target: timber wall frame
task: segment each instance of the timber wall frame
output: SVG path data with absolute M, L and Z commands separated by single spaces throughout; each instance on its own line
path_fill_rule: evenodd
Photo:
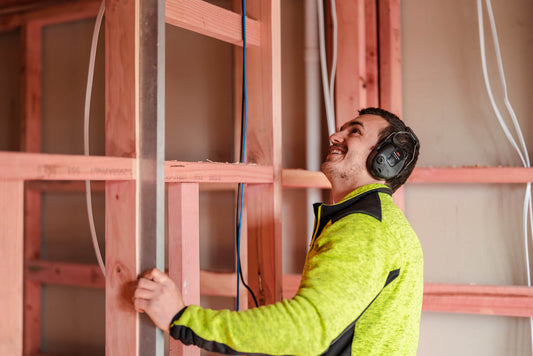
M 41 154 L 41 94 L 42 26 L 95 17 L 100 1 L 83 0 L 44 7 L 19 14 L 0 17 L 0 32 L 20 28 L 22 47 L 22 91 L 21 152 L 0 152 L 0 278 L 3 321 L 0 325 L 0 354 L 13 355 L 36 355 L 40 353 L 41 284 L 59 284 L 99 288 L 106 287 L 106 355 L 138 355 L 138 334 L 134 331 L 119 326 L 138 322 L 136 313 L 128 306 L 119 293 L 124 284 L 137 278 L 136 251 L 114 248 L 110 240 L 134 246 L 135 177 L 137 166 L 135 155 L 135 128 L 129 115 L 114 113 L 118 105 L 106 107 L 106 132 L 115 142 L 107 141 L 107 157 Z M 293 295 L 298 286 L 299 276 L 281 274 L 281 188 L 330 188 L 322 173 L 281 168 L 281 127 L 280 6 L 279 1 L 249 2 L 247 26 L 249 55 L 248 74 L 254 85 L 249 88 L 250 123 L 247 155 L 249 164 L 165 162 L 165 181 L 168 187 L 170 274 L 181 286 L 188 285 L 183 291 L 185 303 L 199 303 L 199 295 L 235 296 L 235 274 L 200 271 L 198 258 L 198 193 L 200 184 L 226 183 L 233 187 L 237 182 L 247 183 L 247 220 L 248 231 L 247 278 L 262 304 L 272 303 Z M 378 105 L 401 114 L 400 4 L 398 0 L 352 0 L 337 2 L 339 17 L 339 57 L 336 94 L 338 125 L 350 119 L 355 110 L 362 107 Z M 107 278 L 103 278 L 97 266 L 47 261 L 41 260 L 41 191 L 82 191 L 81 180 L 103 181 L 95 186 L 106 191 L 106 256 Z M 476 286 L 425 283 L 423 310 L 528 317 L 533 316 L 533 290 L 520 286 Z M 199 0 L 166 0 L 166 22 L 242 47 L 240 14 L 217 7 Z M 408 183 L 525 183 L 533 181 L 533 169 L 510 167 L 476 167 L 454 168 L 416 168 Z M 117 93 L 115 85 L 134 85 L 135 56 L 131 55 L 129 64 L 113 57 L 106 52 L 106 73 L 117 75 L 121 84 L 106 79 L 106 98 L 113 96 L 133 118 L 136 99 L 135 93 Z M 106 44 L 112 46 L 118 35 L 128 37 L 127 51 L 134 51 L 133 8 L 118 1 L 108 0 L 106 16 Z M 199 351 L 175 342 L 171 344 L 171 355 L 198 355 Z M 403 207 L 403 191 L 394 196 L 399 205 Z M 355 74 L 361 81 L 345 81 Z M 123 122 L 112 119 L 116 115 L 122 115 Z M 122 224 L 120 231 L 113 227 Z

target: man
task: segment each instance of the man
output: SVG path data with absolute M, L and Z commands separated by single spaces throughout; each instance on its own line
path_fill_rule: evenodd
M 331 147 L 321 169 L 331 183 L 334 205 L 315 204 L 316 221 L 312 242 L 307 256 L 298 292 L 294 298 L 259 308 L 239 312 L 206 310 L 197 306 L 185 306 L 175 285 L 166 275 L 157 270 L 151 270 L 139 279 L 134 298 L 135 309 L 147 313 L 158 326 L 186 344 L 195 344 L 211 351 L 232 354 L 309 355 L 415 355 L 417 348 L 423 288 L 423 257 L 419 241 L 400 209 L 393 203 L 391 194 L 407 180 L 418 158 L 419 147 L 418 138 L 396 116 L 382 109 L 369 108 L 360 111 L 359 116 L 343 125 L 340 130 L 330 137 Z

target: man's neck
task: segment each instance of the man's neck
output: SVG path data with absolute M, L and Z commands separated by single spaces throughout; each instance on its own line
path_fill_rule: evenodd
M 332 193 L 333 203 L 337 203 L 341 201 L 349 194 L 358 188 L 370 184 L 385 184 L 383 183 L 385 182 L 376 180 L 366 182 L 347 186 L 338 186 L 332 184 Z

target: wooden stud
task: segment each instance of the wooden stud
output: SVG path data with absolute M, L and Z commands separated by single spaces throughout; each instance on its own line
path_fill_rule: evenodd
M 23 181 L 10 181 L 0 180 L 0 196 L 2 197 L 0 205 L 0 252 L 0 286 L 0 293 L 2 321 L 0 325 L 0 355 L 22 355 L 23 351 L 23 270 L 24 256 L 23 243 L 24 209 L 23 205 L 24 201 Z
M 136 185 L 134 181 L 107 181 L 105 199 L 106 213 L 106 263 L 106 356 L 125 355 L 139 356 L 138 347 L 140 342 L 138 333 L 139 323 L 138 313 L 134 311 L 131 301 L 131 288 L 138 275 L 136 232 Z M 137 1 L 126 2 L 115 0 L 107 0 L 105 9 L 106 77 L 105 83 L 106 101 L 106 154 L 110 156 L 127 157 L 134 157 L 136 152 L 135 139 L 135 122 L 138 114 L 136 98 L 137 79 L 136 64 L 139 60 L 136 45 L 137 38 L 136 19 Z
M 21 150 L 27 152 L 41 152 L 42 139 L 41 134 L 42 120 L 41 116 L 42 96 L 41 90 L 42 86 L 42 26 L 32 22 L 28 22 L 22 29 L 22 50 L 23 54 L 22 79 L 22 95 L 23 101 L 22 110 L 21 133 Z
M 176 184 L 168 184 L 168 223 L 169 275 L 178 285 L 182 293 L 183 300 L 186 305 L 192 304 L 199 305 L 200 301 L 199 226 L 199 188 L 197 183 L 186 183 Z M 194 346 L 187 346 L 176 340 L 170 339 L 170 356 L 190 355 L 188 356 L 200 355 L 200 349 Z
M 258 19 L 261 24 L 261 47 L 249 47 L 247 56 L 248 82 L 248 109 L 247 162 L 272 166 L 273 184 L 250 184 L 245 191 L 248 207 L 248 238 L 249 286 L 255 291 L 260 304 L 269 304 L 281 300 L 282 296 L 281 280 L 282 270 L 281 247 L 281 89 L 280 4 L 279 0 L 248 3 L 247 12 L 250 16 Z
M 135 189 L 135 182 L 130 181 L 126 182 L 106 182 L 106 196 L 105 200 L 106 212 L 106 254 L 105 258 L 106 276 L 106 355 L 138 355 L 138 314 L 134 310 L 131 302 L 132 288 L 137 278 L 137 255 L 135 238 L 136 234 Z
M 363 76 L 363 83 L 366 93 L 366 102 L 363 106 L 370 107 L 375 107 L 379 106 L 379 79 L 378 56 L 377 15 L 377 5 L 376 0 L 364 0 L 365 24 L 365 71 L 358 73 Z
M 379 22 L 379 65 L 380 75 L 379 79 L 380 101 L 380 106 L 384 109 L 388 110 L 400 116 L 402 112 L 401 79 L 402 81 L 401 68 L 401 40 L 400 23 L 401 18 L 400 0 L 378 0 Z
M 366 106 L 367 99 L 365 78 L 366 68 L 365 5 L 364 0 L 349 0 L 336 2 L 337 24 L 337 30 L 338 34 L 337 39 L 337 71 L 335 85 L 335 99 L 336 127 L 340 127 L 346 122 L 357 116 L 357 110 Z
M 21 151 L 36 153 L 41 151 L 42 141 L 41 133 L 42 125 L 42 26 L 34 22 L 27 22 L 22 28 L 22 81 L 21 86 L 22 90 L 21 145 Z M 24 355 L 39 352 L 41 343 L 41 284 L 25 279 L 24 286 Z M 26 189 L 24 209 L 24 257 L 25 265 L 29 260 L 41 258 L 41 192 Z
M 166 0 L 166 22 L 173 25 L 183 28 L 227 42 L 242 46 L 242 36 L 241 15 L 201 0 Z M 247 45 L 260 46 L 260 29 L 259 22 L 248 17 L 246 21 L 247 31 Z
M 24 285 L 24 355 L 34 354 L 40 350 L 41 340 L 41 286 L 39 282 L 30 280 L 26 273 Z M 29 260 L 35 259 L 39 259 L 41 255 L 41 192 L 26 188 L 25 193 L 24 222 L 24 253 L 25 265 L 28 266 Z
M 401 57 L 400 4 L 400 0 L 378 0 L 379 48 L 379 97 L 380 107 L 393 113 L 401 117 L 402 109 Z M 405 206 L 404 195 L 404 189 L 402 185 L 393 196 L 395 202 L 403 211 Z

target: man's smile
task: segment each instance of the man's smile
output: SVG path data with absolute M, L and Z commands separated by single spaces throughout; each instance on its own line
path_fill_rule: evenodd
M 347 147 L 343 145 L 339 144 L 334 144 L 329 147 L 329 152 L 328 156 L 337 155 L 345 155 L 347 151 Z

